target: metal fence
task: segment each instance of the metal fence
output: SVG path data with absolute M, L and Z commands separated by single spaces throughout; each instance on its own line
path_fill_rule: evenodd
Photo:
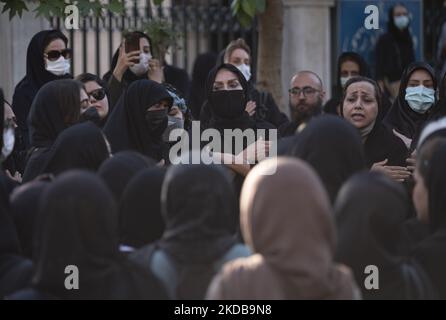
M 190 72 L 197 55 L 207 52 L 220 52 L 232 40 L 239 37 L 244 38 L 252 48 L 253 66 L 256 65 L 258 31 L 256 20 L 250 28 L 243 28 L 232 15 L 229 5 L 229 1 L 220 0 L 206 1 L 197 0 L 193 1 L 188 0 L 170 1 L 168 6 L 156 6 L 148 1 L 135 0 L 125 2 L 125 12 L 121 15 L 117 15 L 110 12 L 103 12 L 100 17 L 91 16 L 81 17 L 79 30 L 66 30 L 62 18 L 54 18 L 50 19 L 51 26 L 62 30 L 67 36 L 69 40 L 69 45 L 74 51 L 72 61 L 72 73 L 76 75 L 83 72 L 89 72 L 102 75 L 109 70 L 112 57 L 119 46 L 122 38 L 122 32 L 128 29 L 137 29 L 154 17 L 163 17 L 171 21 L 175 29 L 181 34 L 180 43 L 176 43 L 169 51 L 170 53 L 166 59 L 169 63 L 185 69 Z

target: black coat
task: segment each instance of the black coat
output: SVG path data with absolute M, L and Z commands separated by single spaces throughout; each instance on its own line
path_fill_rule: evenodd
M 42 86 L 47 83 L 54 80 L 67 78 L 71 78 L 71 75 L 57 76 L 47 71 L 46 71 L 43 57 L 45 41 L 48 37 L 57 34 L 57 37 L 63 40 L 67 46 L 68 42 L 67 38 L 59 30 L 46 30 L 39 32 L 33 36 L 27 50 L 26 67 L 26 75 L 16 86 L 13 97 L 12 107 L 17 119 L 18 129 L 25 141 L 25 148 L 29 147 L 28 117 L 32 103 L 37 93 Z

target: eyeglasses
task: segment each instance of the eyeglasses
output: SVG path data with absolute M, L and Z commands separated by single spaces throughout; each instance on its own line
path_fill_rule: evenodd
M 104 88 L 100 88 L 88 93 L 89 96 L 94 98 L 96 101 L 100 101 L 104 98 L 106 94 Z
M 71 56 L 72 50 L 70 49 L 66 49 L 59 51 L 57 50 L 53 50 L 46 53 L 48 60 L 52 61 L 56 61 L 57 60 L 62 56 L 66 59 L 69 59 Z
M 301 89 L 301 88 L 296 87 L 289 89 L 289 93 L 294 96 L 300 96 L 301 91 L 305 97 L 309 97 L 313 96 L 316 92 L 320 92 L 321 91 L 308 86 Z

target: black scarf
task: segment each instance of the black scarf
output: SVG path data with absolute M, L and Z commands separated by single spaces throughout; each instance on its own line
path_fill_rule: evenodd
M 47 188 L 42 196 L 40 210 L 42 217 L 42 228 L 38 233 L 41 244 L 37 261 L 33 282 L 34 287 L 42 292 L 46 292 L 57 297 L 67 299 L 144 299 L 163 298 L 162 291 L 154 277 L 146 270 L 141 269 L 129 262 L 118 251 L 118 220 L 116 206 L 112 196 L 102 181 L 93 174 L 82 171 L 72 171 L 61 175 Z M 67 290 L 64 285 L 66 276 L 65 269 L 67 265 L 76 265 L 79 270 L 79 290 Z
M 234 191 L 230 181 L 221 167 L 205 165 L 181 165 L 170 167 L 163 183 L 161 195 L 161 207 L 166 229 L 158 245 L 180 261 L 187 263 L 211 263 L 220 257 L 236 243 L 235 233 L 238 220 L 236 209 L 236 200 Z
M 161 188 L 166 171 L 164 168 L 154 167 L 142 171 L 135 176 L 128 184 L 122 196 L 120 207 L 120 229 L 121 243 L 136 248 L 140 248 L 157 240 L 162 236 L 164 229 L 164 223 L 161 213 Z
M 162 134 L 158 135 L 152 135 L 145 119 L 145 115 L 148 108 L 163 100 L 169 101 L 171 106 L 173 100 L 164 86 L 156 82 L 149 80 L 139 80 L 132 83 L 118 101 L 107 121 L 104 128 L 104 132 L 110 142 L 113 153 L 125 150 L 132 150 L 137 151 L 156 160 L 162 159 L 165 151 L 166 146 L 162 140 Z
M 365 169 L 365 162 L 363 146 L 357 129 L 342 118 L 330 115 L 326 115 L 312 119 L 307 126 L 296 138 L 290 151 L 291 155 L 306 161 L 316 170 L 325 186 L 332 202 L 336 199 L 338 191 L 346 180 L 355 173 Z
M 423 115 L 412 110 L 405 99 L 406 91 L 409 79 L 413 72 L 420 69 L 427 71 L 432 77 L 434 84 L 434 88 L 436 88 L 437 84 L 434 71 L 429 64 L 422 62 L 414 62 L 406 68 L 401 79 L 401 83 L 398 96 L 385 118 L 384 118 L 383 122 L 391 131 L 394 129 L 405 136 L 409 138 L 413 139 L 411 150 L 415 147 L 420 133 L 425 123 L 431 119 L 438 117 L 438 113 L 443 112 L 438 104 L 432 106 L 430 110 Z

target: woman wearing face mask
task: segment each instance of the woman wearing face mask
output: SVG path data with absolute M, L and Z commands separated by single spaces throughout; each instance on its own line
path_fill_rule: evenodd
M 0 87 L 0 134 L 1 132 L 0 139 L 0 145 L 1 149 L 0 160 L 0 165 L 3 165 L 6 159 L 10 156 L 13 151 L 15 143 L 15 133 L 16 125 L 13 119 L 9 118 L 4 105 L 4 98 L 3 91 Z M 11 177 L 9 170 L 5 170 L 6 174 Z
M 114 55 L 111 65 L 111 70 L 104 75 L 104 79 L 108 84 L 110 95 L 110 108 L 114 107 L 122 93 L 133 81 L 145 79 L 149 79 L 161 83 L 167 82 L 178 88 L 177 77 L 182 78 L 187 77 L 186 82 L 189 82 L 187 73 L 176 74 L 179 69 L 171 66 L 163 65 L 161 61 L 153 58 L 152 51 L 152 46 L 150 38 L 144 33 L 139 31 L 134 31 L 125 35 L 124 40 L 120 47 Z M 188 88 L 184 88 L 184 94 L 188 93 Z M 175 73 L 174 77 L 170 76 L 173 71 Z M 156 57 L 160 59 L 163 57 Z
M 47 160 L 51 147 L 58 136 L 63 130 L 79 122 L 81 109 L 88 108 L 89 104 L 88 96 L 82 83 L 74 80 L 59 80 L 48 83 L 40 89 L 32 105 L 29 118 L 31 147 L 30 156 L 25 169 L 23 180 L 25 182 L 32 180 L 40 174 Z
M 76 79 L 84 84 L 86 92 L 89 97 L 90 101 L 90 107 L 87 109 L 81 110 L 82 118 L 84 120 L 89 120 L 97 125 L 102 128 L 105 124 L 108 116 L 110 112 L 109 103 L 109 97 L 108 90 L 104 81 L 97 76 L 93 74 L 89 73 L 85 73 L 76 77 Z
M 379 115 L 382 109 L 381 107 L 382 103 L 380 90 L 376 82 L 368 78 L 362 77 L 354 77 L 347 81 L 344 90 L 343 98 L 340 105 L 340 114 L 349 122 L 359 130 L 363 142 L 367 166 L 376 170 L 381 170 L 389 176 L 397 181 L 402 182 L 410 177 L 410 173 L 405 166 L 408 153 L 407 149 L 402 141 L 394 135 L 381 123 Z
M 387 91 L 393 100 L 397 97 L 400 84 L 400 79 L 404 70 L 411 62 L 415 61 L 415 55 L 412 38 L 409 28 L 410 20 L 408 10 L 402 4 L 398 4 L 390 9 L 388 21 L 388 31 L 380 37 L 377 43 L 375 51 L 376 64 L 376 68 L 375 72 L 377 81 L 384 92 Z
M 405 143 L 407 148 L 411 151 L 415 149 L 420 131 L 426 122 L 436 117 L 441 111 L 438 105 L 435 105 L 436 97 L 436 89 L 437 85 L 433 70 L 427 63 L 421 62 L 414 62 L 407 67 L 401 79 L 401 84 L 398 96 L 385 118 L 383 122 L 389 129 Z
M 57 30 L 46 30 L 38 33 L 32 38 L 27 50 L 26 75 L 17 85 L 14 92 L 12 107 L 17 119 L 18 128 L 20 135 L 24 140 L 24 145 L 26 149 L 29 147 L 29 129 L 27 120 L 33 100 L 41 87 L 47 83 L 54 80 L 67 78 L 71 78 L 70 71 L 70 60 L 71 50 L 67 48 L 68 41 L 64 34 Z
M 271 94 L 265 91 L 261 91 L 255 88 L 255 84 L 252 78 L 251 69 L 251 51 L 244 39 L 240 38 L 231 42 L 221 54 L 221 58 L 217 60 L 217 67 L 223 64 L 221 63 L 234 65 L 240 71 L 247 83 L 247 101 L 245 106 L 245 110 L 253 120 L 267 122 L 277 128 L 283 124 L 288 122 L 288 118 L 279 109 Z M 200 121 L 207 122 L 211 116 L 211 112 L 208 105 L 204 103 L 200 115 Z
M 163 141 L 170 145 L 177 143 L 174 141 L 170 141 L 170 135 L 173 130 L 178 129 L 183 129 L 187 131 L 191 128 L 191 113 L 188 107 L 187 107 L 185 99 L 181 97 L 180 93 L 173 87 L 167 84 L 164 84 L 169 94 L 173 100 L 173 104 L 168 114 L 168 125 L 166 129 L 163 134 Z
M 108 120 L 104 128 L 104 132 L 110 142 L 113 153 L 125 150 L 134 150 L 159 161 L 163 159 L 167 160 L 167 146 L 162 139 L 163 134 L 168 125 L 168 114 L 172 106 L 173 100 L 163 85 L 151 80 L 139 80 L 132 83 L 119 100 Z

